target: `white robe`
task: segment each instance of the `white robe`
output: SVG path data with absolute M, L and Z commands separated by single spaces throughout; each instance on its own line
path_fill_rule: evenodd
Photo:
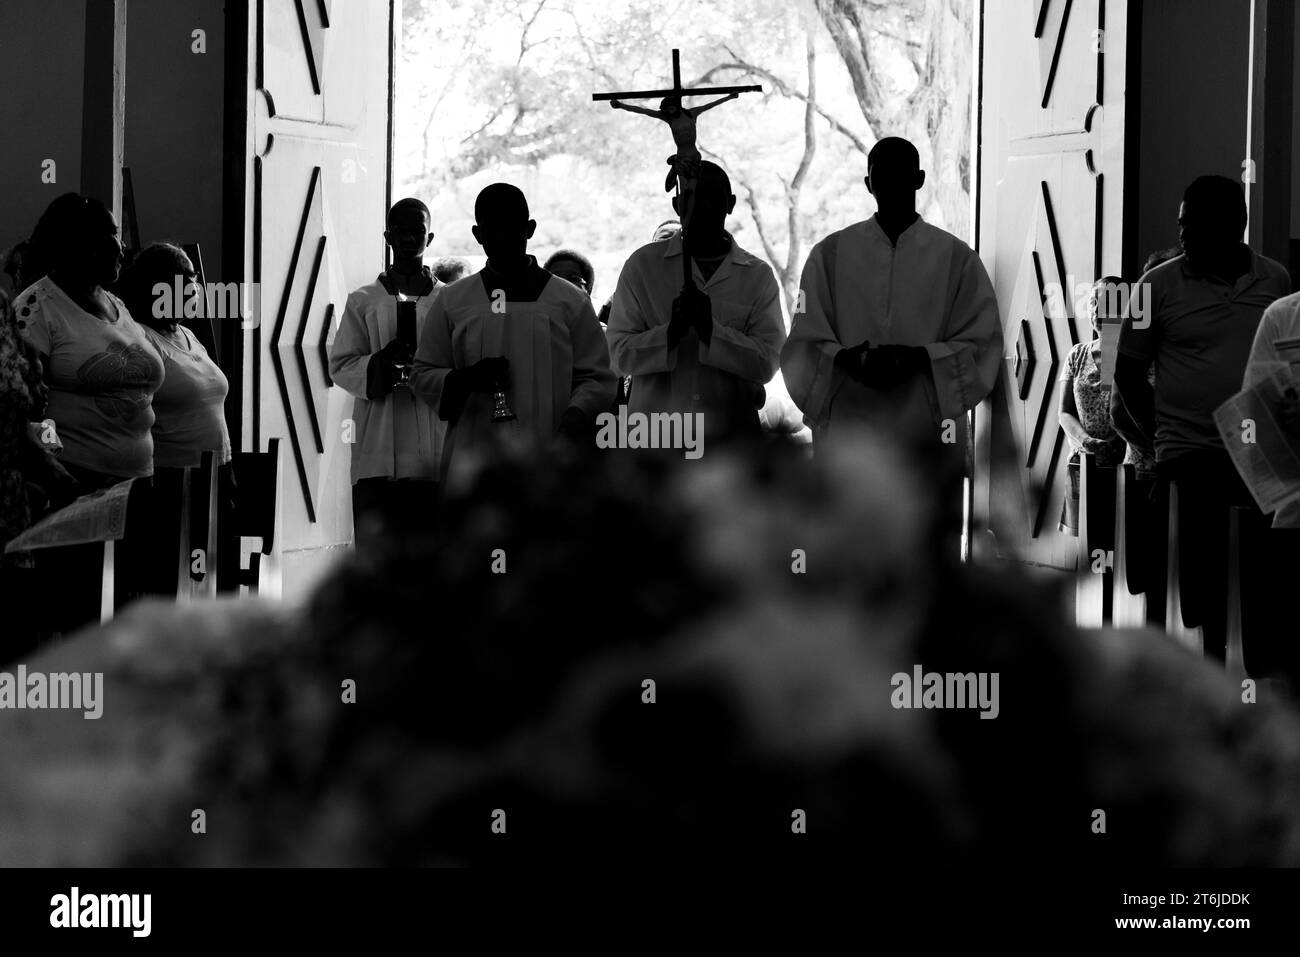
M 367 398 L 368 371 L 376 353 L 397 336 L 397 310 L 395 296 L 378 280 L 350 293 L 329 353 L 329 371 L 332 382 L 354 396 L 353 416 L 356 426 L 351 459 L 351 482 L 373 477 L 435 479 L 439 476 L 446 425 L 404 385 L 378 399 Z M 417 331 L 424 329 L 437 297 L 445 286 L 437 281 L 432 291 L 416 302 Z
M 1243 389 L 1249 389 L 1282 369 L 1291 368 L 1294 373 L 1300 375 L 1300 366 L 1292 364 L 1297 351 L 1293 348 L 1284 353 L 1277 343 L 1300 339 L 1300 292 L 1275 301 L 1265 311 L 1256 332 L 1243 381 Z M 1300 500 L 1285 504 L 1274 513 L 1273 528 L 1300 528 Z
M 895 248 L 874 217 L 832 234 L 812 248 L 802 275 L 803 310 L 798 310 L 781 356 L 781 368 L 791 396 L 803 412 L 807 424 L 816 429 L 834 424 L 869 423 L 885 430 L 942 433 L 944 420 L 952 419 L 964 435 L 963 414 L 991 393 L 1001 367 L 1003 342 L 1000 317 L 992 284 L 977 254 L 957 238 L 918 219 L 900 235 Z M 930 358 L 929 375 L 916 377 L 896 390 L 871 389 L 849 378 L 832 363 L 838 350 L 865 342 L 875 345 L 924 346 Z
M 536 302 L 500 300 L 497 310 L 485 290 L 481 274 L 477 273 L 441 289 L 419 339 L 410 384 L 414 392 L 438 409 L 447 373 L 489 357 L 503 356 L 509 360 L 508 401 L 518 419 L 493 423 L 493 393 L 471 392 L 455 424 L 449 424 L 442 460 L 442 477 L 463 476 L 471 462 L 505 454 L 544 451 L 554 441 L 565 409 L 574 405 L 592 418 L 614 405 L 617 380 L 609 365 L 607 344 L 588 296 L 562 279 L 550 278 Z

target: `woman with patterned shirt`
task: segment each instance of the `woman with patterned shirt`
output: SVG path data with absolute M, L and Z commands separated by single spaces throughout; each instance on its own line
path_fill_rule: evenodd
M 82 495 L 132 479 L 151 478 L 154 468 L 152 397 L 164 380 L 164 362 L 158 348 L 134 320 L 123 302 L 106 289 L 117 279 L 123 255 L 115 218 L 99 201 L 69 192 L 52 201 L 37 223 L 30 245 L 41 277 L 20 294 L 14 304 L 19 332 L 39 357 L 49 395 L 46 414 L 55 421 L 63 448 L 59 460 L 78 482 Z M 98 617 L 101 551 L 95 544 L 46 549 L 37 557 L 58 600 L 49 605 L 53 631 L 66 631 Z M 121 596 L 135 593 L 136 544 L 129 528 L 119 554 L 117 584 Z
M 1105 286 L 1122 282 L 1118 277 L 1109 276 L 1102 279 L 1093 286 L 1089 304 L 1089 311 L 1094 335 L 1090 341 L 1078 343 L 1071 349 L 1061 375 L 1060 424 L 1072 449 L 1068 465 L 1069 485 L 1059 526 L 1061 531 L 1078 535 L 1081 453 L 1086 452 L 1094 456 L 1099 467 L 1116 467 L 1125 460 L 1127 445 L 1114 429 L 1109 412 L 1110 388 L 1103 385 L 1098 361 L 1101 353 L 1100 333 L 1102 320 L 1098 294 Z

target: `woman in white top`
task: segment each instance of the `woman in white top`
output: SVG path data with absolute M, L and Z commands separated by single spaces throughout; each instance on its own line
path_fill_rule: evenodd
M 41 216 L 31 238 L 32 275 L 42 277 L 24 290 L 14 304 L 19 332 L 38 356 L 49 395 L 46 415 L 54 420 L 63 446 L 59 461 L 78 480 L 81 495 L 131 479 L 147 479 L 153 474 L 152 397 L 163 382 L 163 357 L 122 301 L 105 288 L 117 279 L 122 257 L 117 224 L 109 211 L 99 201 L 71 193 L 56 198 Z M 37 560 L 48 594 L 38 598 L 48 610 L 50 631 L 62 632 L 98 618 L 101 554 L 98 544 L 41 550 Z M 119 600 L 136 592 L 137 510 L 129 509 L 126 539 L 119 544 L 116 582 Z
M 163 357 L 165 372 L 163 383 L 153 397 L 154 424 L 152 429 L 155 467 L 176 468 L 198 466 L 203 452 L 212 451 L 219 465 L 230 461 L 231 450 L 224 410 L 229 381 L 191 331 L 180 324 L 185 302 L 174 302 L 177 276 L 185 298 L 202 295 L 195 268 L 184 251 L 172 243 L 157 243 L 143 249 L 124 272 L 117 288 L 128 308 Z
M 156 513 L 149 526 L 155 547 L 151 550 L 146 591 L 157 594 L 175 594 L 177 588 L 178 554 L 184 469 L 200 466 L 204 452 L 212 452 L 218 469 L 218 527 L 230 528 L 231 449 L 224 407 L 229 388 L 227 378 L 193 333 L 179 322 L 191 297 L 202 295 L 195 268 L 183 250 L 171 243 L 156 243 L 140 251 L 123 274 L 117 290 L 164 361 L 165 377 L 153 398 L 154 494 L 152 503 Z M 191 574 L 207 574 L 205 562 L 201 572 L 191 570 Z M 176 289 L 182 292 L 181 302 L 176 301 Z M 231 551 L 227 548 L 218 550 L 223 556 Z

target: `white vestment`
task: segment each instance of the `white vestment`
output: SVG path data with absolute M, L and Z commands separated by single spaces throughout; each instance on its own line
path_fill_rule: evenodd
M 506 397 L 517 418 L 513 421 L 493 422 L 494 393 L 471 392 L 454 423 L 449 424 L 442 462 L 443 480 L 458 463 L 495 456 L 507 451 L 544 451 L 555 439 L 564 411 L 572 405 L 584 411 L 591 420 L 614 405 L 617 380 L 610 368 L 606 341 L 588 296 L 562 279 L 550 277 L 534 302 L 489 297 L 480 272 L 441 289 L 419 340 L 410 383 L 413 391 L 438 409 L 447 374 L 489 357 L 503 356 L 510 361 Z
M 1282 369 L 1288 368 L 1300 376 L 1300 365 L 1295 364 L 1300 355 L 1300 292 L 1277 300 L 1266 308 L 1256 332 L 1243 381 L 1243 388 L 1248 389 Z M 1280 507 L 1274 514 L 1273 528 L 1300 528 L 1300 501 L 1294 501 Z
M 963 435 L 963 415 L 991 392 L 1001 367 L 1003 342 L 1000 317 L 992 284 L 977 254 L 957 238 L 919 218 L 900 235 L 894 247 L 874 217 L 832 234 L 813 247 L 802 274 L 803 309 L 797 311 L 781 357 L 781 368 L 791 396 L 812 428 L 867 422 L 887 431 L 943 433 L 945 420 L 953 420 Z M 833 362 L 840 349 L 863 344 L 923 346 L 929 357 L 929 375 L 915 377 L 896 389 L 872 389 L 848 378 Z

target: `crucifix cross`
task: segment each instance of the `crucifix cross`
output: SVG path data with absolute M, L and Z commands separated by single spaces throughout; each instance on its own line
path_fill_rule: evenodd
M 600 93 L 593 94 L 593 101 L 611 101 L 613 106 L 659 119 L 669 125 L 678 152 L 669 160 L 673 165 L 666 186 L 670 191 L 676 183 L 682 224 L 684 284 L 693 286 L 689 257 L 684 249 L 691 215 L 700 154 L 696 145 L 696 117 L 701 113 L 745 92 L 762 92 L 760 85 L 713 87 L 682 87 L 679 50 L 672 49 L 673 85 L 671 89 Z M 698 107 L 687 108 L 682 105 L 683 97 L 719 94 L 721 98 Z M 663 98 L 658 110 L 626 104 L 621 101 Z
M 701 88 L 697 87 L 685 88 L 681 86 L 680 63 L 680 50 L 672 49 L 673 89 L 623 92 L 597 93 L 593 94 L 593 101 L 600 101 L 660 98 L 667 96 L 692 96 L 710 94 L 737 94 L 745 92 L 762 92 L 762 87 L 758 85 Z

